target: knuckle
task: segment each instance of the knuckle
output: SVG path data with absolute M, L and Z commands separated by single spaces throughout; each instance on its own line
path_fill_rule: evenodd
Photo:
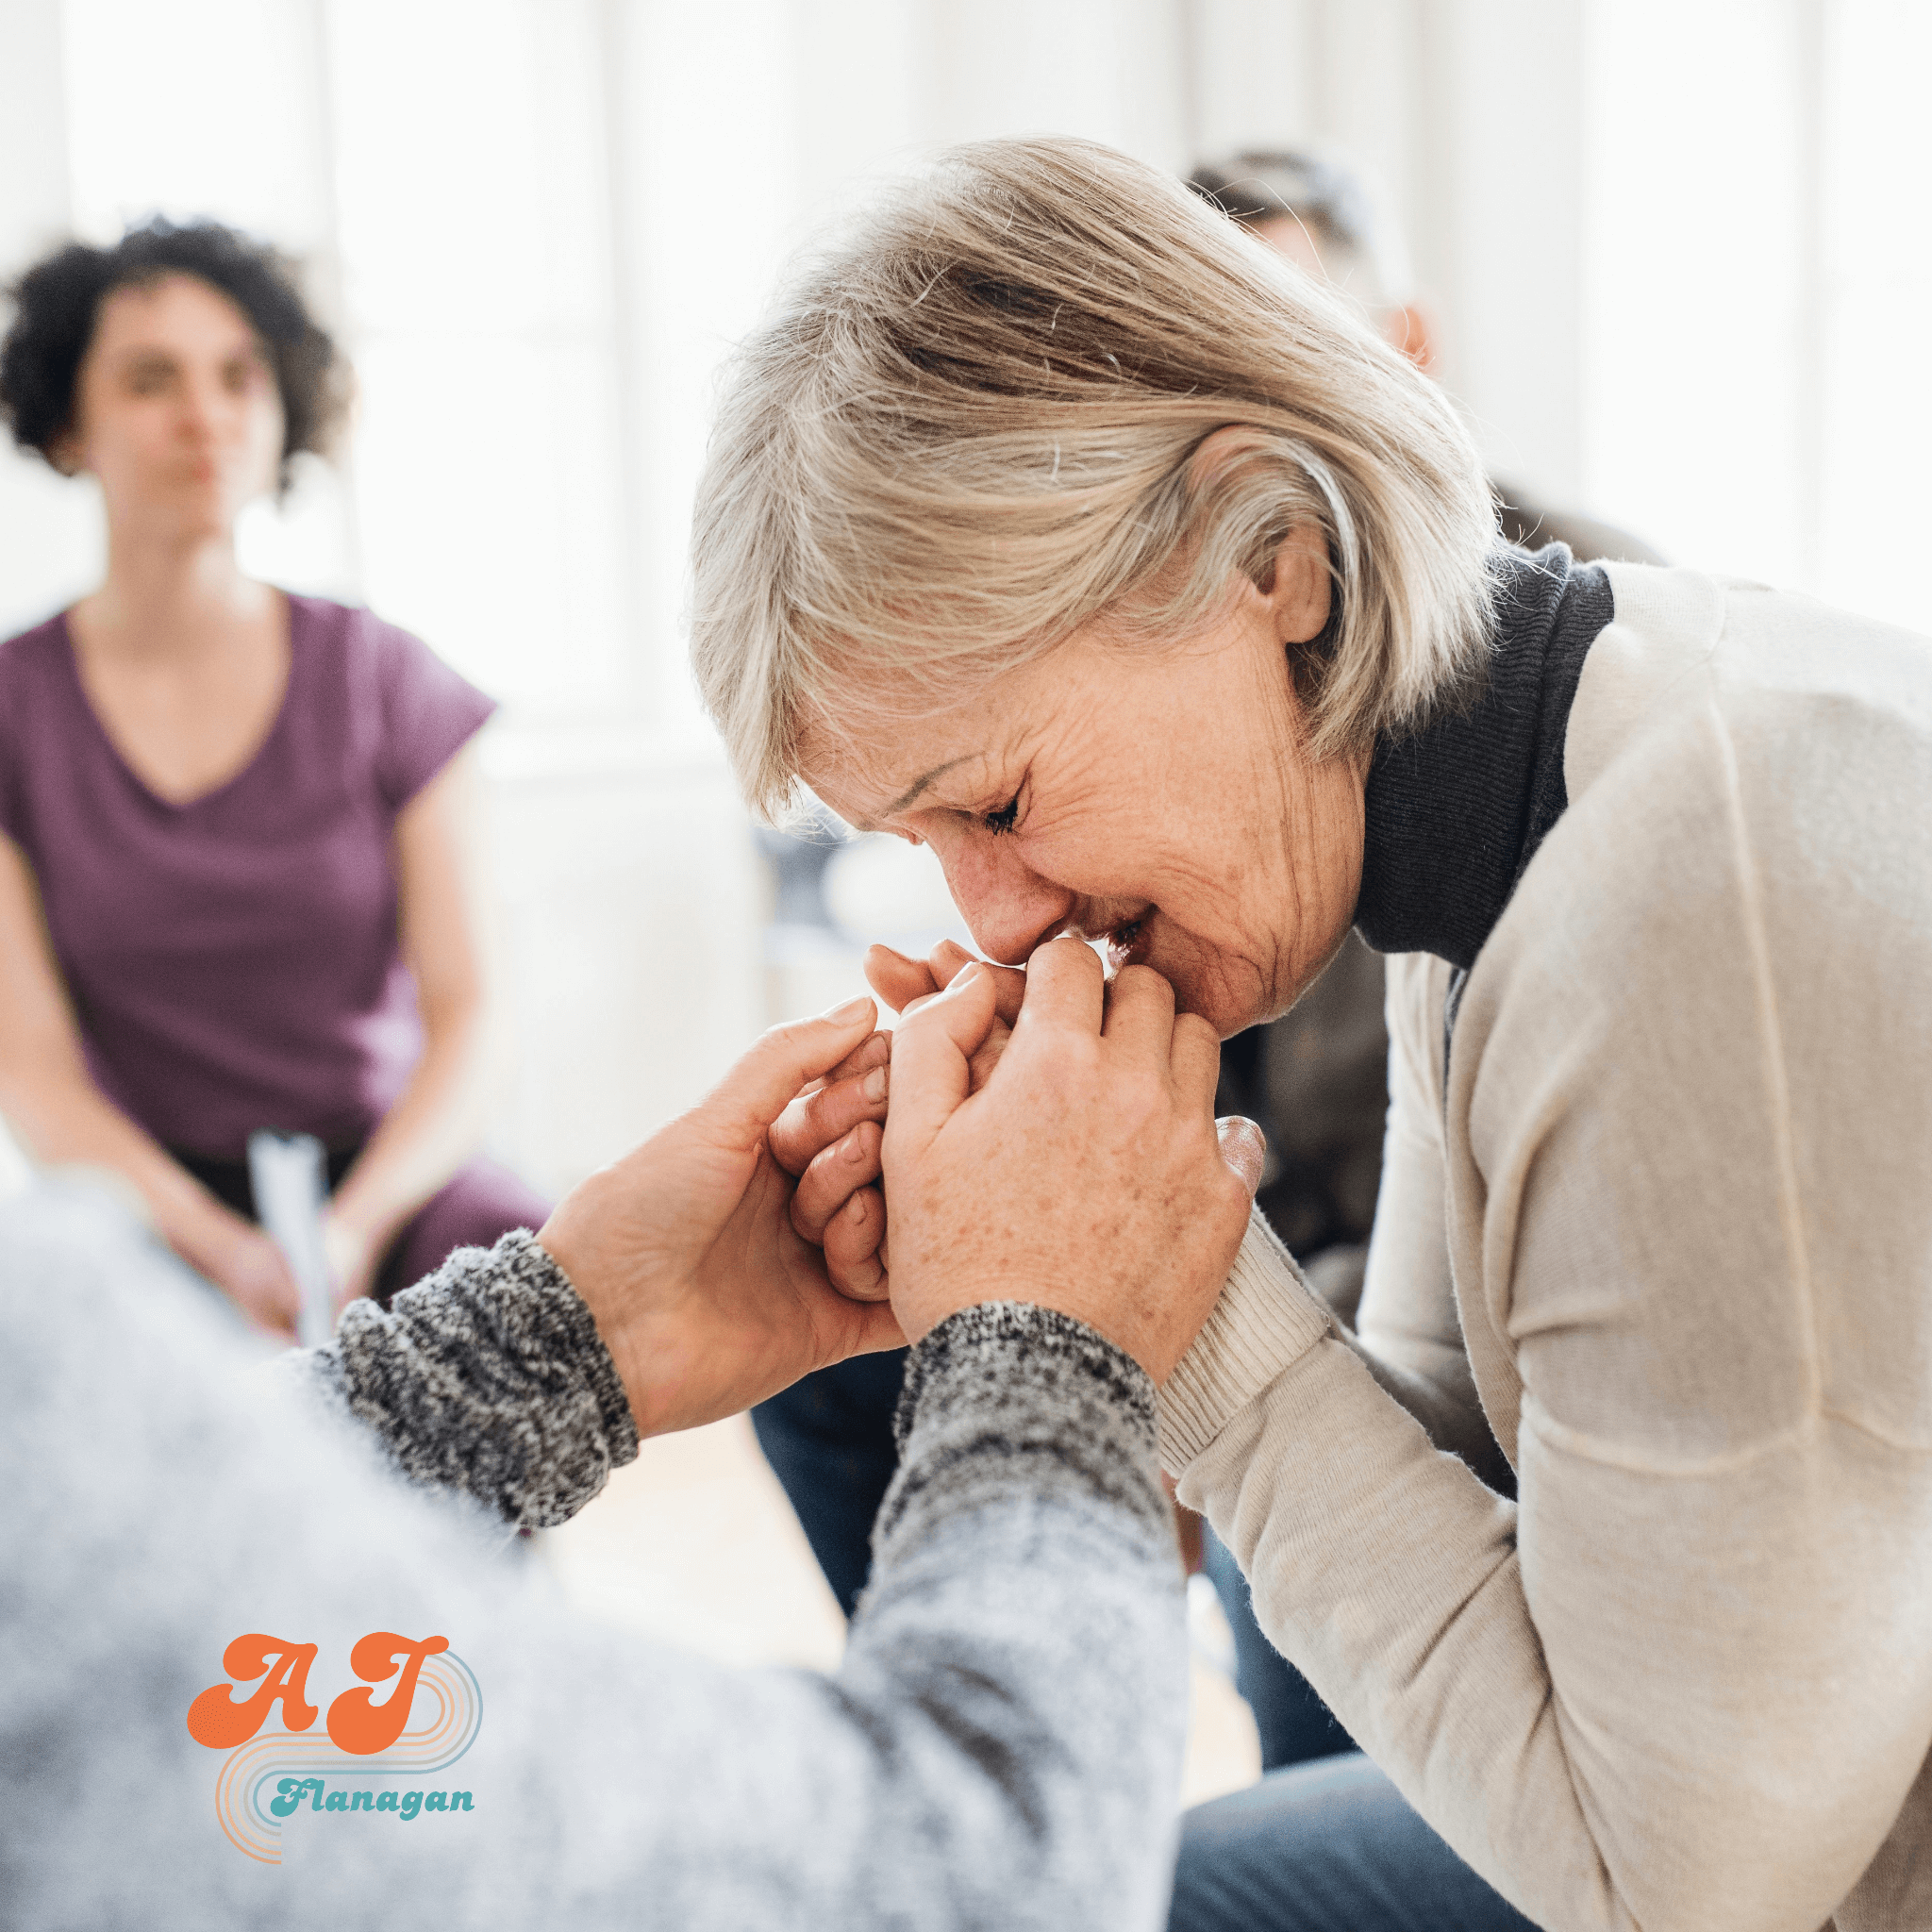
M 1220 1044 L 1220 1036 L 1212 1024 L 1202 1016 L 1192 1013 L 1182 1013 L 1175 1018 L 1175 1042 L 1201 1048 L 1212 1047 L 1218 1055 Z
M 1028 963 L 1052 961 L 1061 970 L 1088 971 L 1097 975 L 1103 971 L 1098 956 L 1087 942 L 1071 934 L 1061 934 L 1049 941 L 1031 955 Z
M 801 1019 L 777 1023 L 766 1028 L 758 1041 L 758 1050 L 776 1053 L 789 1051 L 802 1045 L 811 1022 Z

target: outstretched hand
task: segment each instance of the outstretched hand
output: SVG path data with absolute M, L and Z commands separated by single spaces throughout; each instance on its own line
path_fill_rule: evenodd
M 588 1305 L 622 1378 L 641 1435 L 687 1427 L 739 1412 L 819 1368 L 857 1355 L 900 1345 L 903 1339 L 890 1306 L 850 1298 L 834 1289 L 823 1254 L 793 1226 L 794 1186 L 774 1145 L 795 1158 L 813 1135 L 847 1119 L 874 1121 L 884 1108 L 884 1086 L 871 1098 L 865 1084 L 884 1064 L 871 1000 L 858 1000 L 826 1015 L 772 1029 L 739 1060 L 709 1097 L 630 1154 L 580 1184 L 553 1212 L 538 1238 Z

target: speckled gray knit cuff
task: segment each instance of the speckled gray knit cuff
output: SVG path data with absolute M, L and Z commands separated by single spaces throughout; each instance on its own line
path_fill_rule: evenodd
M 417 1482 L 463 1491 L 517 1525 L 548 1526 L 567 1521 L 603 1487 L 611 1470 L 636 1458 L 639 1440 L 623 1384 L 588 1308 L 556 1263 L 526 1230 L 504 1236 L 491 1250 L 458 1249 L 436 1273 L 397 1296 L 389 1313 L 365 1299 L 349 1306 L 333 1344 L 302 1358 L 319 1390 L 373 1430 L 403 1473 Z
M 1171 1513 L 1158 1482 L 1155 1457 L 1155 1391 L 1149 1376 L 1125 1354 L 1089 1326 L 1063 1314 L 1022 1303 L 995 1302 L 962 1309 L 933 1329 L 910 1353 L 897 1417 L 901 1467 L 874 1526 L 874 1547 L 923 1534 L 962 1510 L 1022 1494 L 1044 1500 L 1074 1494 L 1120 1506 L 1162 1536 L 1172 1536 Z

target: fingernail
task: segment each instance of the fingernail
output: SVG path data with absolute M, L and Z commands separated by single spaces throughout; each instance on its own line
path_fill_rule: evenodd
M 843 1158 L 850 1161 L 859 1161 L 863 1157 L 863 1137 L 856 1127 L 847 1137 L 843 1148 Z
M 850 1024 L 859 1018 L 871 1006 L 870 1000 L 864 997 L 858 997 L 827 1010 L 821 1016 L 823 1020 L 837 1024 Z
M 874 1069 L 866 1075 L 862 1085 L 862 1093 L 867 1101 L 874 1104 L 882 1101 L 886 1098 L 889 1083 L 889 1068 L 882 1065 Z
M 848 1203 L 847 1211 L 850 1217 L 856 1221 L 863 1218 L 866 1210 L 862 1195 L 855 1194 Z

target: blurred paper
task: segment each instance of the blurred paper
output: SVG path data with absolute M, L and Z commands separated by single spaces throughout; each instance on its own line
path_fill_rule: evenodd
M 303 1296 L 297 1335 L 303 1347 L 324 1346 L 331 1340 L 334 1324 L 333 1298 L 323 1238 L 323 1214 L 327 1196 L 325 1157 L 322 1144 L 314 1136 L 262 1130 L 250 1135 L 247 1156 L 258 1222 L 284 1253 Z

